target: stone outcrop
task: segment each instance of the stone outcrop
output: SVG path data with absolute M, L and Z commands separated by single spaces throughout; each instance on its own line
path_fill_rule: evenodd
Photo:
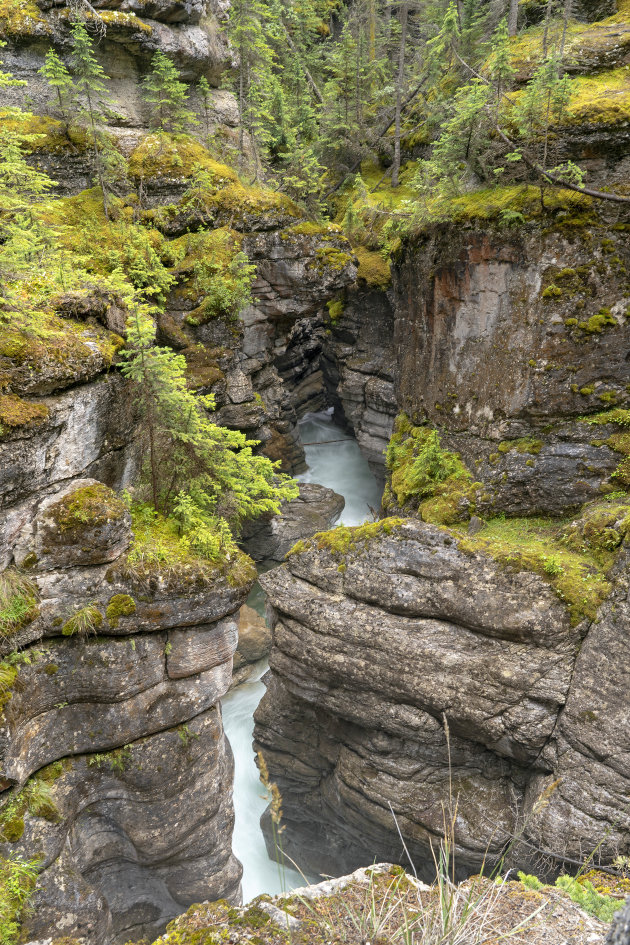
M 141 95 L 141 79 L 148 70 L 152 56 L 159 49 L 174 61 L 186 81 L 193 82 L 203 75 L 214 88 L 210 114 L 212 132 L 219 126 L 232 127 L 238 123 L 232 97 L 219 89 L 222 73 L 231 66 L 231 54 L 220 27 L 223 14 L 216 0 L 192 0 L 181 3 L 174 0 L 156 0 L 146 3 L 129 0 L 94 0 L 92 20 L 102 35 L 95 52 L 106 72 L 113 76 L 116 120 L 120 128 L 145 128 L 150 124 L 148 108 Z M 63 3 L 56 0 L 41 0 L 25 5 L 21 16 L 8 16 L 0 30 L 8 48 L 2 51 L 5 64 L 15 76 L 28 82 L 28 107 L 38 113 L 45 113 L 51 99 L 50 92 L 38 71 L 43 64 L 47 46 L 53 46 L 64 58 L 70 51 L 71 12 Z M 18 88 L 7 90 L 9 104 L 20 104 L 25 98 L 24 90 Z
M 395 316 L 390 292 L 360 283 L 357 287 L 347 292 L 343 304 L 343 311 L 331 324 L 323 347 L 322 362 L 328 403 L 335 408 L 335 420 L 349 427 L 354 434 L 365 457 L 377 478 L 383 478 L 386 448 L 392 433 L 394 419 L 399 410 L 394 385 L 397 374 L 393 344 Z
M 612 491 L 616 482 L 609 480 L 620 459 L 609 440 L 613 428 L 600 434 L 583 417 L 627 403 L 630 292 L 624 272 L 630 263 L 630 245 L 625 226 L 611 228 L 592 211 L 573 228 L 568 213 L 558 215 L 557 222 L 542 232 L 537 224 L 520 227 L 514 235 L 474 225 L 444 229 L 407 244 L 394 269 L 396 308 L 394 339 L 396 400 L 401 409 L 438 427 L 448 448 L 459 452 L 476 479 L 484 483 L 485 494 L 479 510 L 523 514 L 562 514 L 599 495 L 603 483 Z
M 31 599 L 20 625 L 3 629 L 1 674 L 0 779 L 5 804 L 0 811 L 0 851 L 2 855 L 43 853 L 43 864 L 25 931 L 35 939 L 55 928 L 98 945 L 154 934 L 194 900 L 239 896 L 241 868 L 231 853 L 232 803 L 232 757 L 222 729 L 219 699 L 229 688 L 238 633 L 235 617 L 256 575 L 245 556 L 220 569 L 194 560 L 164 567 L 127 558 L 132 539 L 129 511 L 110 489 L 94 479 L 78 479 L 38 500 L 12 546 L 14 568 L 4 572 L 2 591 L 6 600 Z
M 442 925 L 437 889 L 429 887 L 399 867 L 378 863 L 347 875 L 302 887 L 272 899 L 260 896 L 247 906 L 235 909 L 223 903 L 202 903 L 177 920 L 155 945 L 194 945 L 201 936 L 210 935 L 228 939 L 236 945 L 260 938 L 270 945 L 282 945 L 288 937 L 305 945 L 320 945 L 354 935 L 356 927 L 368 923 L 384 941 L 397 940 L 401 931 L 415 938 L 439 935 Z M 518 881 L 507 881 L 498 888 L 490 879 L 477 879 L 445 891 L 443 904 L 466 904 L 467 918 L 460 929 L 457 918 L 452 925 L 453 933 L 467 936 L 470 942 L 485 936 L 489 927 L 498 940 L 508 939 L 518 945 L 599 945 L 606 925 L 584 911 L 559 888 L 544 887 L 535 891 Z M 626 945 L 626 938 L 614 939 L 614 945 Z
M 232 687 L 240 684 L 248 679 L 252 674 L 255 664 L 267 657 L 271 648 L 271 632 L 264 617 L 259 614 L 255 609 L 246 604 L 241 607 L 238 616 L 238 646 L 234 655 L 233 664 Z
M 245 551 L 256 561 L 271 561 L 282 562 L 287 554 L 299 539 L 309 538 L 317 532 L 327 530 L 337 521 L 343 510 L 345 503 L 344 498 L 332 490 L 314 483 L 301 483 L 299 487 L 299 496 L 295 499 L 282 504 L 279 514 L 267 520 L 263 518 L 246 524 L 241 544 Z
M 307 868 L 340 873 L 376 856 L 404 862 L 398 828 L 420 874 L 430 878 L 435 871 L 429 845 L 444 832 L 444 819 L 456 804 L 457 867 L 465 874 L 495 861 L 508 847 L 516 864 L 532 859 L 532 850 L 550 850 L 556 864 L 594 848 L 606 825 L 611 833 L 601 857 L 627 852 L 628 825 L 621 800 L 627 790 L 623 714 L 628 585 L 627 551 L 619 558 L 616 588 L 594 622 L 573 620 L 549 583 L 530 571 L 507 568 L 484 552 L 473 552 L 449 531 L 409 520 L 388 520 L 353 531 L 341 529 L 316 538 L 260 580 L 268 596 L 273 636 L 267 692 L 257 711 L 255 738 L 283 795 L 286 850 Z M 520 832 L 531 846 L 514 849 L 511 839 Z M 548 787 L 550 796 L 542 806 L 539 799 Z

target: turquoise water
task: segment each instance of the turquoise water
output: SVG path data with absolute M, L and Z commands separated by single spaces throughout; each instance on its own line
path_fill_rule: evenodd
M 233 844 L 235 854 L 243 864 L 243 896 L 245 903 L 261 893 L 275 894 L 304 884 L 304 878 L 290 867 L 281 872 L 278 864 L 269 858 L 260 826 L 260 817 L 267 805 L 252 751 L 253 714 L 265 690 L 261 677 L 268 667 L 263 663 L 257 667 L 255 676 L 228 694 L 222 701 L 224 726 L 235 757 L 234 801 L 235 821 Z M 333 489 L 344 496 L 346 504 L 339 523 L 357 525 L 373 518 L 372 510 L 379 509 L 382 490 L 362 456 L 356 441 L 333 423 L 328 412 L 306 416 L 300 427 L 303 442 L 322 445 L 305 446 L 308 470 L 297 478 L 301 481 L 318 483 Z M 258 586 L 248 600 L 260 613 L 264 613 L 264 596 Z

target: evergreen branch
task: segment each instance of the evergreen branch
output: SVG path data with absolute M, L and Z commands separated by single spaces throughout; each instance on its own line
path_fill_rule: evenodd
M 581 186 L 565 180 L 552 172 L 545 169 L 525 153 L 521 146 L 512 140 L 496 121 L 493 126 L 499 136 L 510 148 L 519 150 L 525 163 L 529 167 L 550 183 L 594 198 L 620 203 L 630 203 L 630 197 L 614 193 L 609 193 Z M 453 46 L 452 51 L 460 63 L 475 77 L 481 81 L 487 86 L 492 87 L 488 79 L 476 70 L 460 56 Z M 506 100 L 514 106 L 514 101 L 505 92 L 499 91 L 499 100 Z
M 357 169 L 361 165 L 362 158 L 358 158 L 351 167 L 345 177 L 336 183 L 332 188 L 328 190 L 324 196 L 325 200 L 334 194 Z M 418 83 L 401 105 L 401 112 L 405 109 L 420 92 L 428 80 L 428 75 L 425 75 L 422 80 Z M 373 146 L 386 134 L 395 122 L 395 115 L 389 119 L 382 129 L 372 141 L 370 146 Z
M 282 25 L 289 47 L 299 62 L 301 68 L 312 90 L 320 105 L 324 105 L 324 98 L 310 72 L 306 65 L 300 57 L 286 25 L 282 21 Z

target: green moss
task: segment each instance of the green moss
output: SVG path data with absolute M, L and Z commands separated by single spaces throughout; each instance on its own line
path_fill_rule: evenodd
M 514 451 L 521 453 L 528 453 L 534 455 L 538 455 L 543 447 L 542 441 L 532 438 L 519 438 L 519 439 L 504 441 L 498 445 L 498 449 L 500 453 L 507 453 Z
M 85 371 L 85 363 L 93 362 L 97 351 L 103 361 L 102 367 L 111 366 L 123 342 L 120 337 L 97 325 L 91 325 L 60 317 L 53 312 L 33 310 L 37 300 L 37 291 L 29 284 L 21 287 L 23 292 L 28 292 L 29 305 L 23 310 L 18 307 L 13 311 L 5 314 L 0 306 L 0 371 L 7 386 L 11 385 L 13 374 L 35 378 L 41 377 L 45 379 L 47 374 L 75 379 Z M 12 410 L 17 408 L 8 403 L 5 409 Z
M 309 264 L 312 268 L 316 268 L 319 273 L 324 274 L 328 271 L 337 272 L 342 272 L 353 260 L 352 255 L 335 246 L 317 247 L 315 254 L 315 261 Z
M 44 671 L 46 675 L 51 676 L 55 675 L 58 671 L 59 668 L 57 664 L 53 663 L 49 663 L 44 667 Z
M 126 509 L 124 502 L 116 496 L 111 489 L 101 483 L 97 483 L 92 485 L 81 487 L 69 493 L 51 507 L 49 512 L 60 532 L 69 534 L 82 531 L 86 528 L 97 528 L 106 524 L 112 520 L 123 519 Z
M 40 10 L 33 0 L 0 0 L 0 38 L 16 38 L 26 36 L 44 36 L 51 35 L 52 28 L 42 15 Z
M 552 284 L 543 290 L 542 295 L 543 299 L 548 300 L 561 297 L 563 293 L 562 289 L 556 285 Z
M 354 527 L 340 526 L 324 532 L 317 533 L 310 539 L 306 541 L 298 541 L 288 553 L 287 557 L 300 554 L 306 551 L 316 549 L 321 550 L 325 549 L 330 551 L 334 554 L 344 556 L 351 552 L 358 550 L 360 545 L 365 546 L 374 539 L 383 535 L 391 535 L 398 528 L 404 525 L 404 519 L 392 517 Z
M 622 432 L 612 434 L 606 441 L 606 445 L 624 457 L 611 476 L 626 489 L 630 489 L 630 430 L 625 429 L 630 427 L 630 409 L 614 408 L 613 409 L 582 419 L 589 424 L 600 425 L 614 424 L 624 428 Z
M 437 432 L 428 426 L 414 427 L 407 416 L 402 414 L 397 419 L 394 431 L 387 450 L 386 463 L 390 473 L 390 489 L 399 507 L 417 510 L 424 521 L 436 524 L 448 525 L 470 517 L 474 508 L 477 485 L 457 454 L 443 450 Z
M 23 816 L 15 816 L 2 822 L 0 829 L 2 837 L 7 843 L 14 843 L 20 840 L 23 835 L 25 827 Z
M 584 396 L 589 396 L 593 394 L 594 392 L 594 387 L 589 386 L 585 386 L 585 387 L 580 388 L 579 393 Z
M 609 308 L 602 308 L 598 313 L 590 317 L 587 321 L 578 322 L 578 328 L 584 332 L 590 334 L 601 334 L 607 326 L 612 326 L 617 327 L 617 321 L 611 313 Z
M 601 124 L 610 125 L 625 124 L 630 121 L 630 87 L 627 67 L 622 67 L 597 74 L 577 77 L 572 82 L 572 97 L 568 107 L 568 124 Z
M 384 258 L 381 253 L 370 250 L 362 246 L 355 246 L 354 251 L 359 263 L 357 277 L 359 281 L 364 281 L 369 287 L 380 289 L 384 289 L 391 284 L 391 273 L 389 261 Z
M 499 518 L 486 522 L 482 530 L 474 536 L 459 534 L 459 548 L 468 553 L 484 552 L 506 567 L 518 571 L 532 571 L 548 582 L 567 607 L 574 626 L 585 618 L 594 619 L 598 609 L 611 590 L 605 574 L 613 562 L 613 556 L 607 551 L 603 552 L 587 544 L 577 548 L 571 537 L 578 527 L 573 520 L 555 521 L 543 519 Z
M 123 12 L 119 10 L 99 10 L 97 18 L 101 20 L 107 27 L 128 29 L 135 30 L 150 35 L 153 31 L 151 25 L 145 22 L 132 12 Z M 89 19 L 89 11 L 86 11 L 86 15 Z
M 0 439 L 18 428 L 32 429 L 42 424 L 48 417 L 49 411 L 46 405 L 26 401 L 14 395 L 6 395 L 0 394 Z
M 134 600 L 130 595 L 124 594 L 117 594 L 111 598 L 106 609 L 106 616 L 109 623 L 112 628 L 118 628 L 120 617 L 133 615 L 136 611 L 136 604 Z
M 48 116 L 37 115 L 27 111 L 19 110 L 0 110 L 0 120 L 2 127 L 27 137 L 22 146 L 25 153 L 57 153 L 65 151 L 85 151 L 89 146 L 89 139 L 84 129 L 72 126 L 66 127 L 62 122 Z
M 327 303 L 330 318 L 334 325 L 337 321 L 342 316 L 345 309 L 345 303 L 343 299 L 339 299 L 337 300 L 332 300 Z
M 340 227 L 335 224 L 322 224 L 310 221 L 304 221 L 284 229 L 280 234 L 281 238 L 292 236 L 305 236 L 314 237 L 325 240 L 336 239 L 343 238 L 343 233 Z
M 201 167 L 208 172 L 219 186 L 238 181 L 238 176 L 234 170 L 212 159 L 207 150 L 193 137 L 186 135 L 173 135 L 162 132 L 156 132 L 145 137 L 130 155 L 129 162 L 129 174 L 137 179 L 161 177 L 190 178 L 197 168 Z

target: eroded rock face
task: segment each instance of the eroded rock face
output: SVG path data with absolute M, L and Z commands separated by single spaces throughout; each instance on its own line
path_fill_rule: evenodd
M 628 574 L 627 561 L 619 565 L 617 597 L 603 607 L 599 623 L 572 626 L 568 612 L 547 583 L 533 573 L 508 571 L 483 553 L 464 554 L 448 531 L 408 520 L 390 528 L 373 526 L 373 536 L 349 548 L 312 544 L 260 579 L 269 599 L 273 633 L 268 690 L 257 711 L 255 738 L 282 793 L 288 850 L 310 868 L 339 872 L 376 856 L 404 858 L 393 815 L 420 872 L 434 874 L 429 842 L 444 831 L 444 809 L 457 797 L 457 860 L 463 872 L 478 870 L 485 856 L 494 862 L 525 817 L 529 841 L 560 856 L 577 856 L 584 818 L 597 816 L 612 824 L 619 815 L 625 775 L 621 716 L 605 707 L 622 706 Z M 534 806 L 544 788 L 560 776 L 564 782 L 542 814 L 533 816 Z M 627 845 L 627 825 L 623 817 L 610 842 L 619 851 Z M 604 685 L 599 662 L 611 659 L 618 668 Z M 602 764 L 601 747 L 608 739 L 612 755 Z M 591 788 L 584 783 L 584 767 L 592 773 Z
M 350 426 L 366 459 L 377 477 L 382 478 L 384 474 L 385 452 L 392 433 L 394 419 L 399 410 L 394 383 L 397 373 L 393 343 L 395 315 L 390 292 L 361 285 L 346 293 L 343 312 L 330 326 L 330 331 L 325 340 L 322 361 L 328 401 L 335 407 L 335 420 Z
M 395 387 L 398 405 L 411 416 L 424 417 L 443 432 L 445 445 L 461 454 L 469 468 L 485 487 L 484 511 L 504 511 L 513 514 L 560 514 L 596 497 L 620 458 L 582 417 L 628 401 L 629 296 L 623 265 L 610 260 L 630 260 L 630 245 L 624 229 L 611 230 L 594 216 L 591 229 L 520 229 L 515 236 L 471 227 L 432 234 L 407 246 L 394 271 L 396 298 L 394 349 L 397 368 Z
M 326 530 L 334 524 L 342 513 L 345 503 L 344 498 L 332 490 L 315 483 L 300 483 L 298 498 L 282 504 L 280 513 L 269 520 L 259 519 L 247 524 L 243 536 L 242 547 L 256 561 L 271 561 L 282 562 L 287 554 L 298 540 L 311 537 L 317 532 Z
M 239 896 L 241 868 L 231 851 L 232 813 L 232 758 L 222 727 L 219 700 L 229 688 L 238 633 L 235 616 L 252 586 L 253 568 L 238 561 L 220 571 L 190 564 L 165 568 L 130 563 L 126 558 L 132 537 L 130 516 L 124 503 L 106 486 L 94 479 L 75 479 L 58 491 L 35 500 L 30 519 L 17 534 L 11 552 L 35 601 L 21 628 L 3 636 L 2 651 L 16 653 L 2 663 L 2 716 L 0 723 L 0 802 L 0 852 L 30 855 L 40 849 L 45 859 L 24 934 L 42 938 L 54 928 L 98 945 L 159 934 L 166 922 L 196 900 Z

